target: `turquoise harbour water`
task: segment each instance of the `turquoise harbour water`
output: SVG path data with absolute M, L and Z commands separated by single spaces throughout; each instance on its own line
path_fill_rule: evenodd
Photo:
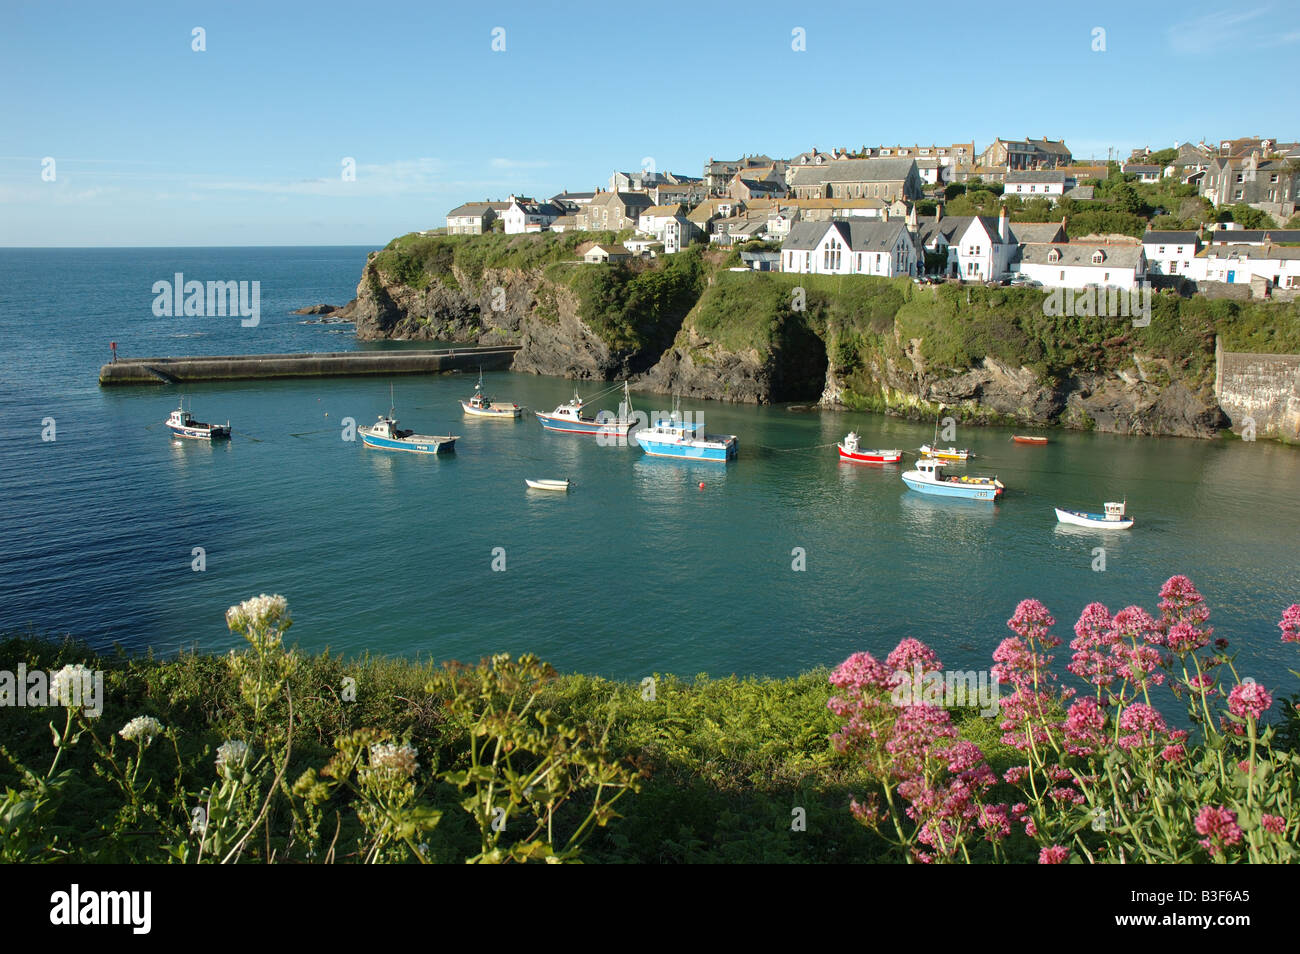
M 1004 429 L 959 429 L 957 442 L 981 455 L 966 471 L 997 474 L 1009 488 L 999 504 L 941 503 L 905 490 L 900 467 L 839 464 L 832 443 L 856 429 L 867 446 L 919 447 L 933 428 L 878 416 L 691 402 L 711 432 L 739 434 L 740 458 L 729 466 L 645 459 L 639 449 L 544 432 L 530 413 L 516 422 L 464 418 L 456 401 L 473 393 L 473 375 L 393 378 L 399 419 L 420 432 L 462 434 L 454 455 L 435 458 L 368 451 L 341 438 L 344 416 L 366 425 L 389 406 L 389 379 L 339 379 L 194 385 L 184 391 L 199 419 L 234 422 L 230 443 L 175 443 L 161 424 L 179 397 L 172 387 L 100 390 L 95 377 L 113 339 L 125 356 L 355 349 L 350 326 L 306 325 L 291 309 L 352 297 L 367 248 L 235 249 L 0 250 L 0 341 L 0 630 L 34 629 L 169 654 L 182 646 L 221 650 L 234 644 L 221 618 L 226 606 L 262 591 L 287 595 L 296 620 L 291 635 L 304 649 L 469 659 L 499 651 L 534 652 L 562 669 L 636 680 L 653 672 L 786 675 L 837 662 L 860 648 L 883 654 L 908 635 L 930 642 L 949 667 L 984 669 L 1018 600 L 1033 595 L 1049 605 L 1064 639 L 1086 602 L 1155 607 L 1158 587 L 1170 574 L 1185 572 L 1207 594 L 1218 635 L 1232 639 L 1241 673 L 1290 692 L 1295 653 L 1278 641 L 1277 618 L 1300 594 L 1300 451 L 1272 444 L 1052 432 L 1048 447 L 1019 447 Z M 154 318 L 152 284 L 179 271 L 188 279 L 261 281 L 262 323 L 244 329 L 237 318 Z M 485 377 L 492 396 L 547 411 L 573 393 L 574 382 L 496 372 Z M 1087 510 L 1126 496 L 1137 527 L 1110 534 L 1057 526 L 1053 505 Z M 576 485 L 568 496 L 525 491 L 524 477 L 569 477 Z M 637 408 L 665 409 L 668 397 L 633 393 Z M 46 417 L 56 420 L 56 441 L 40 440 Z M 191 570 L 195 546 L 206 550 L 206 570 Z M 506 571 L 492 571 L 494 548 L 504 548 Z M 794 548 L 803 548 L 807 570 L 792 570 Z M 1097 546 L 1105 546 L 1105 571 L 1093 571 Z M 579 383 L 585 396 L 605 385 Z

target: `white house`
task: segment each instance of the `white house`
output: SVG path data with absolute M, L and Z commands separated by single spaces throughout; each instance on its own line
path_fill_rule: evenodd
M 1187 272 L 1188 277 L 1199 280 L 1237 284 L 1248 284 L 1255 278 L 1264 278 L 1274 287 L 1286 289 L 1300 288 L 1300 246 L 1244 245 L 1212 245 L 1205 248 L 1196 256 Z
M 1090 286 L 1134 289 L 1146 273 L 1146 261 L 1142 246 L 1135 244 L 1069 243 L 1027 244 L 1020 249 L 1018 267 L 1020 274 L 1050 288 L 1085 288 Z
M 1014 256 L 1018 246 L 1008 224 L 1007 214 L 1005 208 L 997 219 L 990 216 L 974 216 L 955 242 L 957 273 L 963 280 L 974 281 L 1000 280 L 1009 274 Z M 950 260 L 953 252 L 950 247 Z
M 1055 203 L 1074 182 L 1061 170 L 1008 171 L 1005 181 L 1004 195 L 1014 195 L 1021 198 L 1048 198 Z
M 1194 231 L 1146 231 L 1141 240 L 1149 272 L 1153 274 L 1168 275 L 1187 274 L 1201 247 L 1198 234 Z
M 489 230 L 492 221 L 496 218 L 498 211 L 506 209 L 506 204 L 483 201 L 463 204 L 447 213 L 447 235 L 464 234 L 482 234 Z
M 563 210 L 550 203 L 540 203 L 528 198 L 511 195 L 509 205 L 503 215 L 505 234 L 519 234 L 527 232 L 539 232 L 545 230 L 558 218 L 564 214 Z
M 699 231 L 679 205 L 661 205 L 647 208 L 638 218 L 637 230 L 643 234 L 651 236 L 663 244 L 663 251 L 667 254 L 675 253 L 688 245 L 694 233 Z
M 581 252 L 584 262 L 590 264 L 610 263 L 623 261 L 629 258 L 632 254 L 627 248 L 617 245 L 603 245 L 594 243 Z
M 1164 176 L 1164 169 L 1161 165 L 1142 163 L 1127 163 L 1122 168 L 1123 173 L 1135 175 L 1140 182 L 1149 183 L 1157 182 Z
M 787 272 L 850 275 L 855 274 L 888 277 L 919 274 L 920 258 L 911 234 L 903 221 L 878 221 L 855 219 L 824 222 L 800 222 L 795 224 L 781 247 L 781 270 Z

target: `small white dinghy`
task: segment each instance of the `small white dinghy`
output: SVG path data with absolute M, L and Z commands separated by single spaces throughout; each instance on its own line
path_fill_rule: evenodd
M 1104 503 L 1105 513 L 1101 514 L 1055 508 L 1057 519 L 1062 523 L 1098 529 L 1127 529 L 1132 527 L 1135 522 L 1133 518 L 1126 516 L 1126 501 L 1124 502 L 1108 502 Z
M 540 479 L 536 480 L 532 479 L 526 479 L 525 481 L 528 488 L 539 490 L 561 492 L 568 492 L 570 484 L 568 480 Z

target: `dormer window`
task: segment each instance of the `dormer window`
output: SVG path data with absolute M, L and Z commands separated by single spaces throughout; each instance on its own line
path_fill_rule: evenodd
M 1048 261 L 1054 263 L 1060 260 L 1061 256 L 1059 250 L 1053 249 L 1048 252 Z
M 1101 249 L 1094 252 L 1092 259 L 1092 263 L 1098 265 L 1103 264 L 1105 257 Z

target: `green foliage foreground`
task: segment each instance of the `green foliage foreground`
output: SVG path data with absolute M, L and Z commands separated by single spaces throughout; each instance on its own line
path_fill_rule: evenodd
M 1027 682 L 1004 705 L 1001 724 L 971 698 L 942 708 L 942 732 L 925 730 L 939 709 L 903 702 L 857 678 L 880 668 L 861 652 L 836 669 L 785 679 L 648 678 L 636 686 L 583 675 L 560 676 L 533 657 L 496 656 L 475 666 L 303 655 L 282 642 L 290 621 L 283 598 L 262 596 L 231 608 L 226 621 L 248 644 L 226 656 L 188 655 L 172 660 L 96 654 L 79 645 L 19 636 L 0 641 L 5 676 L 53 672 L 48 695 L 16 705 L 20 683 L 0 679 L 0 861 L 149 863 L 756 862 L 971 860 L 1030 862 L 1068 853 L 1062 845 L 1078 842 L 1074 860 L 1206 860 L 1194 837 L 1169 826 L 1201 804 L 1198 829 L 1219 818 L 1228 843 L 1210 843 L 1209 857 L 1282 858 L 1297 823 L 1294 766 L 1300 762 L 1295 699 L 1277 729 L 1228 713 L 1244 737 L 1220 730 L 1208 712 L 1200 722 L 1208 741 L 1158 749 L 1121 740 L 1099 769 L 1070 761 L 1101 750 L 1078 748 L 1078 708 L 1044 695 L 1035 710 L 1042 734 L 1020 732 Z M 979 825 L 957 824 L 951 798 L 918 808 L 918 777 L 928 790 L 954 792 L 957 751 L 979 754 Z M 1055 801 L 1061 779 L 1083 770 L 1083 780 L 1114 776 L 1117 821 L 1104 831 L 1087 830 L 1096 806 Z M 1038 774 L 1051 781 L 1024 805 L 1004 810 Z M 1072 748 L 1059 764 L 1047 750 L 1064 724 Z M 1284 639 L 1300 643 L 1300 606 L 1283 618 Z M 1028 658 L 1011 638 L 993 656 L 1003 663 Z M 1232 767 L 1238 758 L 1266 769 L 1259 783 Z M 1228 703 L 1269 707 L 1238 685 Z M 95 671 L 103 674 L 103 692 L 86 692 Z M 1248 842 L 1233 841 L 1240 820 Z

